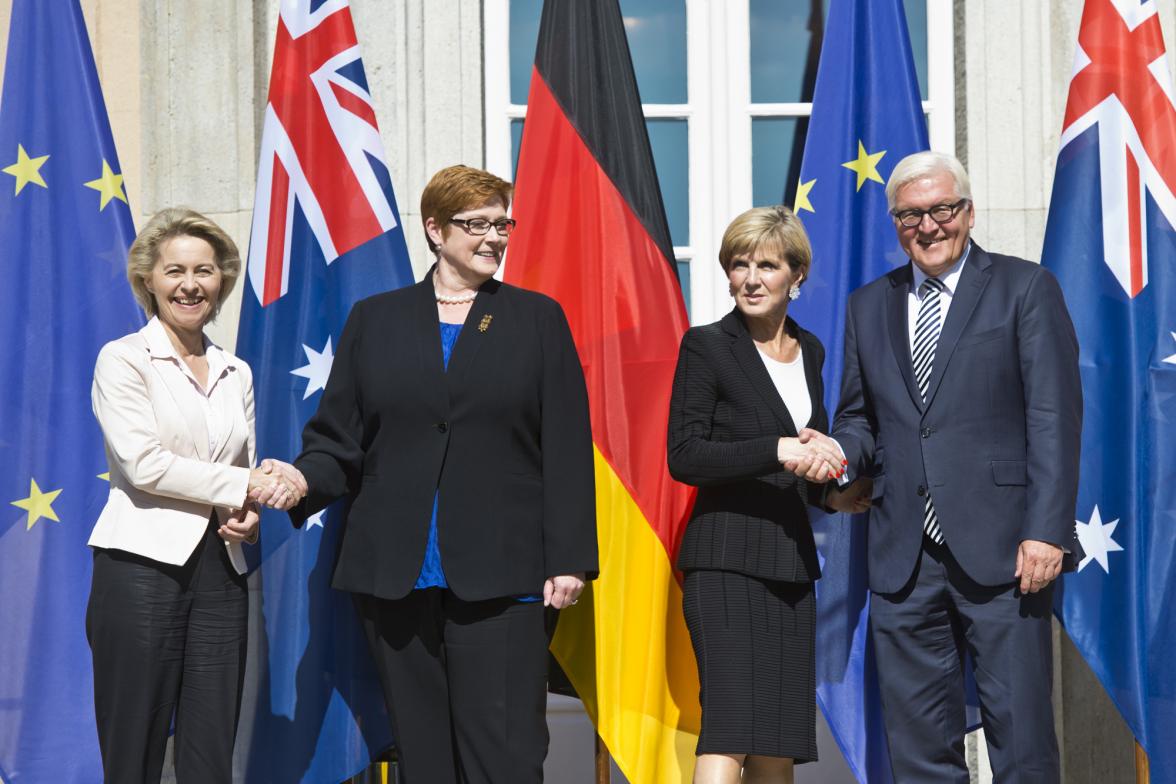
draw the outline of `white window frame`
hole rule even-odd
[[[684,104],[643,104],[646,118],[684,119],[688,121],[689,245],[673,247],[677,260],[690,262],[691,323],[716,321],[731,308],[727,281],[716,261],[722,233],[731,218],[752,206],[751,118],[756,117],[799,117],[811,115],[811,103],[750,103],[750,30],[748,4],[734,0],[685,0],[687,19],[687,57],[688,101]],[[509,180],[511,176],[511,120],[525,118],[526,106],[510,103],[509,0],[483,0],[485,128],[486,169]],[[932,149],[955,153],[954,19],[951,0],[927,0],[928,99],[923,102]]]

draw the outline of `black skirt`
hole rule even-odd
[[[712,570],[693,570],[686,573],[683,590],[684,613],[698,664],[702,713],[702,726],[696,753],[745,754],[792,758],[798,763],[816,761],[814,644],[815,606],[813,584],[763,580],[738,573]]]

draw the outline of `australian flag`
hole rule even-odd
[[[901,158],[929,147],[902,0],[831,0],[821,53],[810,121],[794,207],[809,234],[814,254],[810,277],[792,311],[798,322],[818,336],[826,348],[825,381],[827,410],[836,410],[842,366],[845,312],[849,293],[908,260],[899,246],[886,203],[884,183]],[[817,584],[817,687],[819,704],[847,762],[859,781],[890,782],[891,776],[872,652],[868,636],[868,600],[865,521],[839,515],[813,517],[823,576]]]
[[[1059,278],[1078,334],[1085,409],[1077,519],[1078,536],[1085,554],[1076,573],[1065,576],[1054,610],[1149,756],[1152,782],[1176,782],[1176,670],[1171,663],[1176,640],[1176,492],[1176,218],[1176,110],[1156,3],[1086,0],[1062,132],[1042,260]]]
[[[301,428],[316,408],[329,379],[334,348],[351,307],[360,298],[412,283],[407,249],[347,0],[282,0],[268,103],[265,109],[256,196],[237,351],[255,369],[258,455],[290,460],[299,452]],[[380,687],[349,597],[329,588],[342,524],[342,504],[336,504],[295,531],[284,514],[265,513],[261,538],[260,598],[261,628],[254,627],[258,679],[244,713],[238,753],[244,745],[244,776],[250,782],[336,782],[355,775],[392,742]]]
[[[13,1],[0,118],[0,275],[5,287],[5,304],[0,309],[0,780],[9,784],[101,782],[102,772],[94,714],[90,653],[84,631],[93,557],[85,542],[110,492],[101,432],[91,411],[90,392],[95,359],[103,344],[139,329],[144,321],[125,277],[127,251],[135,233],[80,4],[75,0],[17,0]]]

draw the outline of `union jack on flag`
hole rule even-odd
[[[1171,665],[1171,651],[1176,645],[1176,616],[1168,609],[1176,598],[1176,383],[1176,104],[1155,0],[1086,0],[1064,121],[1042,260],[1060,279],[1079,338],[1085,412],[1076,528],[1085,555],[1076,573],[1065,576],[1054,609],[1149,757],[1152,782],[1176,782],[1176,670]]]
[[[1136,0],[1091,0],[1085,7],[1060,144],[1062,149],[1091,129],[1096,127],[1100,152],[1101,203],[1104,259],[1124,291],[1133,298],[1148,285],[1148,243],[1144,202],[1149,194],[1169,225],[1176,225],[1176,116],[1169,68],[1155,3]]]
[[[296,199],[327,263],[381,234],[396,228],[399,223],[375,113],[347,0],[297,1],[284,2],[280,12],[269,96],[265,111],[249,257],[249,283],[264,306],[288,292],[294,203]]]
[[[254,368],[258,456],[291,460],[299,453],[301,431],[330,381],[333,351],[352,305],[361,298],[412,283],[411,268],[352,17],[346,0],[284,0],[280,10],[269,99],[265,114],[245,289],[237,351]],[[392,741],[380,689],[349,597],[330,588],[342,511],[338,503],[295,531],[284,514],[264,513],[261,539],[260,600],[250,610],[262,613],[264,634],[248,688],[238,746],[246,750],[245,780],[264,782],[339,782],[360,772]]]

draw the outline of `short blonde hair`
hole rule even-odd
[[[723,236],[719,252],[719,261],[725,273],[729,271],[731,262],[737,256],[748,255],[763,250],[777,254],[795,270],[803,274],[802,280],[807,279],[812,260],[812,248],[802,223],[791,210],[781,205],[749,209],[734,219],[727,228]]]
[[[454,215],[466,209],[477,208],[497,200],[501,200],[505,207],[509,207],[514,187],[508,182],[487,171],[463,165],[455,165],[440,170],[434,174],[422,193],[420,203],[422,226],[430,217],[443,232]],[[431,251],[436,252],[437,247],[426,231],[426,240]]]
[[[214,310],[214,316],[231,293],[240,274],[241,262],[238,248],[225,231],[205,216],[185,207],[172,207],[157,212],[140,231],[129,250],[126,274],[135,297],[149,318],[157,315],[158,308],[154,295],[147,289],[146,282],[159,259],[162,245],[172,238],[184,236],[194,237],[206,241],[213,249],[215,261],[222,274],[220,291]]]

